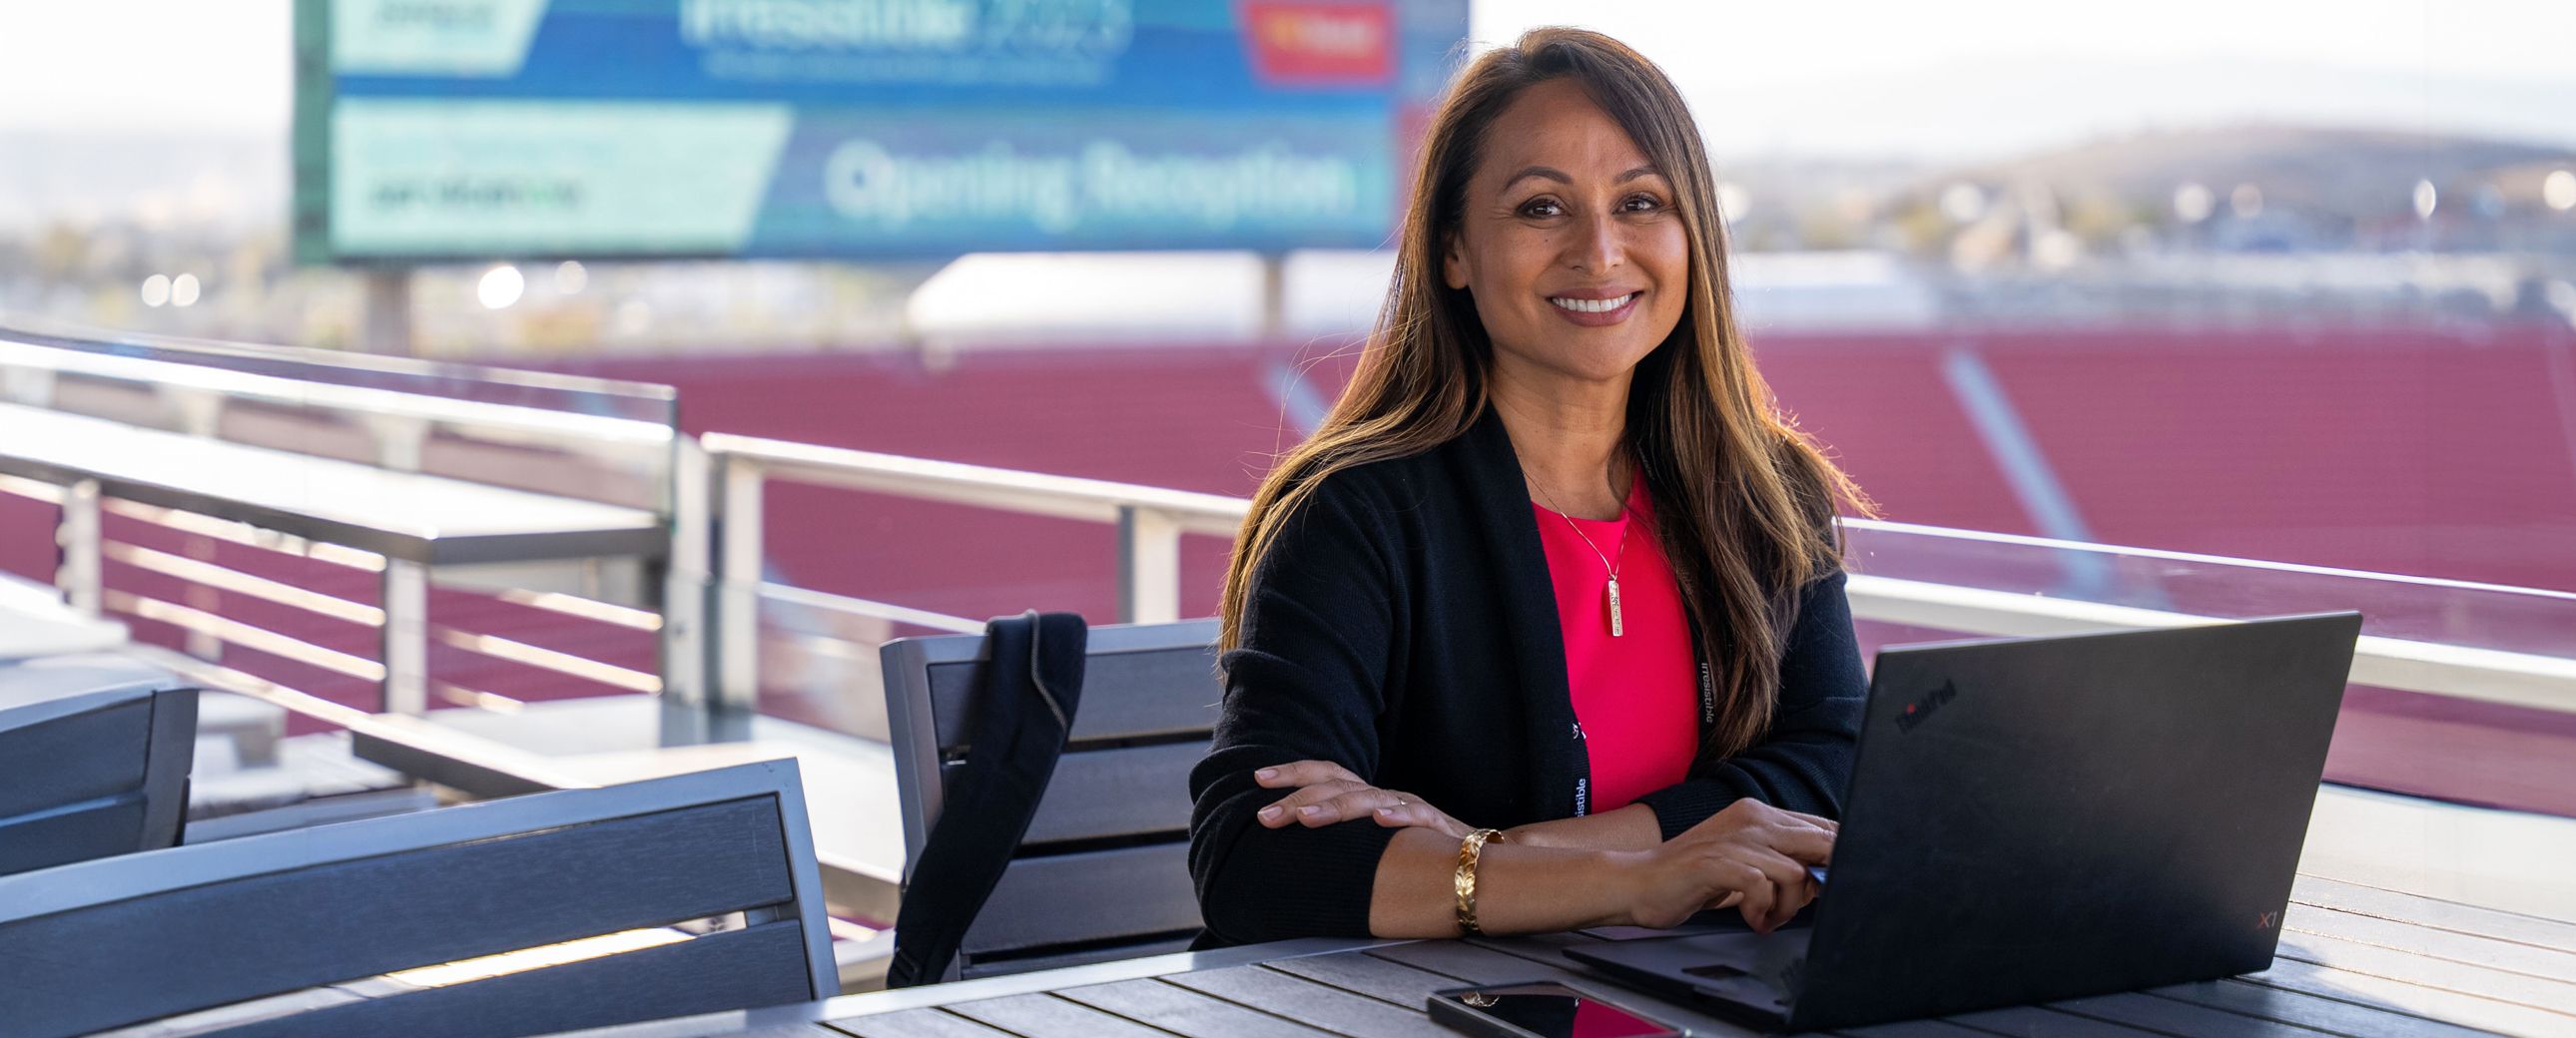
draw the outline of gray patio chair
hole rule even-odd
[[[0,875],[171,846],[180,840],[196,734],[197,692],[166,671],[115,655],[79,654],[0,663]]]
[[[384,1035],[502,1038],[816,999],[837,993],[815,861],[795,762],[771,761],[597,789],[569,790],[161,850],[0,877],[0,1028],[24,1038],[51,1038],[152,1022],[176,1031],[234,1037]],[[647,946],[567,962],[469,963],[446,971],[421,969],[607,935]]]
[[[1186,773],[1208,750],[1219,692],[1213,669],[1216,620],[1104,627],[1089,629],[1084,685],[1070,740],[1018,850],[966,933],[947,979],[965,979],[1183,950],[1202,925],[1186,863],[1190,809]],[[945,792],[964,766],[985,640],[982,635],[948,635],[892,640],[881,650],[906,850],[906,880],[939,816]]]

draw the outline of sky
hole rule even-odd
[[[1807,3],[1608,0],[1478,0],[1470,36],[1493,43],[1531,25],[1571,21],[1629,40],[1671,72],[1721,151],[1961,158],[2042,147],[2085,136],[2146,128],[2261,119],[2478,132],[2576,148],[2576,4],[2563,0],[2173,0],[2115,5],[2016,0]],[[20,0],[0,8],[0,129],[73,129],[283,136],[289,118],[289,0]]]
[[[2567,54],[2576,26],[2576,7],[2557,0],[2186,0],[2119,4],[1973,0],[1807,4],[1617,0],[1480,0],[1473,7],[1471,34],[1496,43],[1521,26],[1562,21],[1594,28],[1631,41],[1686,78],[1712,83],[1748,83],[1927,68],[1950,62],[2060,52],[2093,57],[2157,60],[2181,54],[2350,65],[2379,69],[2576,82]]]
[[[2171,0],[2122,4],[1977,0],[1833,3],[1479,0],[1470,35],[1483,44],[1501,43],[1526,26],[1560,21],[1596,29],[1625,40],[1665,68],[1688,99],[1717,151],[1860,155],[1898,153],[1924,158],[1985,157],[2144,128],[2266,121],[2479,133],[2576,148],[2576,4],[2563,0]]]

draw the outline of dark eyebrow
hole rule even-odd
[[[1522,169],[1511,176],[1504,184],[1504,190],[1508,190],[1522,180],[1533,177],[1550,180],[1571,186],[1572,180],[1566,173],[1551,167],[1533,165]],[[1644,177],[1658,175],[1658,171],[1651,165],[1642,165],[1623,172],[1614,179],[1614,184],[1621,184]]]
[[[1504,189],[1508,190],[1522,180],[1534,177],[1551,180],[1565,184],[1571,184],[1571,178],[1562,171],[1547,167],[1534,165],[1526,167],[1512,175],[1504,184]]]

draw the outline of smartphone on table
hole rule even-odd
[[[1687,1038],[1684,1030],[1585,992],[1552,981],[1452,988],[1433,992],[1425,1003],[1430,1017],[1444,1025],[1467,1034],[1497,1038]]]

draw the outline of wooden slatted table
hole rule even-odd
[[[1395,942],[1301,941],[1153,958],[581,1032],[588,1038],[1014,1038],[1261,1038],[1450,1038],[1454,1033],[1429,1020],[1421,1006],[1430,990],[1543,978],[1605,991],[1703,1035],[1756,1034],[1680,1004],[1618,989],[1561,956],[1561,948],[1605,939],[1593,932],[1491,940]],[[2499,1033],[2557,1038],[2576,1034],[2576,925],[2303,875],[2294,890],[2275,965],[2245,977],[1841,1031],[1855,1038],[1921,1038],[2007,1036],[2282,1038],[2442,1038]]]

